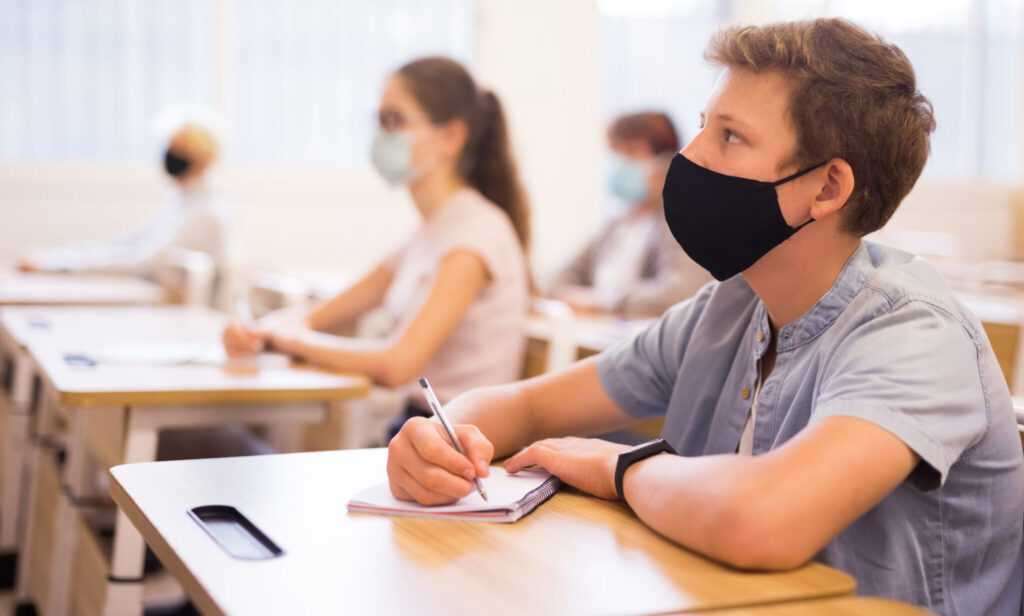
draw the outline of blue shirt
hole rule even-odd
[[[919,466],[891,494],[833,538],[814,559],[855,576],[860,594],[897,598],[943,614],[1021,614],[1024,579],[1024,461],[1010,395],[990,345],[979,322],[926,261],[885,246],[862,241],[830,289],[810,310],[778,332],[775,368],[761,388],[753,434],[754,456],[782,445],[810,423],[831,416],[852,416],[874,423],[896,436],[921,458]],[[735,453],[753,400],[760,358],[769,347],[771,332],[765,307],[742,276],[705,286],[694,298],[678,305],[634,339],[609,349],[598,358],[597,368],[603,387],[620,408],[637,417],[665,417],[663,435],[682,456]]]

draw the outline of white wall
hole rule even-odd
[[[388,188],[368,170],[347,172],[230,168],[218,170],[216,184],[232,197],[249,261],[261,267],[292,269],[324,269],[335,266],[345,269],[364,266],[385,253],[417,224],[415,210],[403,192]],[[156,166],[61,165],[52,166],[0,165],[0,261],[11,261],[34,246],[58,243],[77,238],[104,237],[128,230],[161,205],[169,184]]]
[[[592,0],[567,2],[480,0],[480,45],[476,70],[480,83],[495,90],[506,106],[523,177],[534,208],[534,265],[540,272],[551,268],[569,256],[599,224],[597,168],[603,133],[599,115],[596,6]],[[388,189],[369,169],[271,169],[228,167],[218,169],[219,184],[234,200],[249,259],[256,265],[288,271],[364,268],[384,254],[416,226],[417,216],[404,191]],[[0,262],[13,260],[30,248],[81,238],[102,237],[129,229],[159,205],[167,185],[154,160],[154,165],[0,165]]]
[[[921,181],[912,191],[900,206],[889,223],[878,235],[883,240],[892,237],[899,231],[939,231],[953,234],[961,241],[963,260],[974,261],[1012,259],[1020,253],[1015,244],[1019,215],[1017,211],[1022,188],[1018,186],[994,183]]]
[[[599,201],[602,188],[597,169],[603,146],[603,118],[600,113],[596,7],[594,0],[568,2],[480,0],[480,43],[476,71],[483,85],[494,88],[507,107],[522,174],[534,207],[534,266],[541,274],[564,260],[599,225]],[[219,169],[220,184],[234,198],[250,260],[258,266],[293,271],[366,268],[416,226],[417,216],[404,191],[388,189],[370,170],[228,168]],[[46,245],[81,237],[102,237],[128,229],[159,205],[167,185],[155,163],[131,165],[0,165],[0,262],[12,260],[33,246]],[[923,182],[912,192],[887,229],[948,230],[962,237],[968,259],[1008,258],[1013,252],[1015,225],[1011,186]]]
[[[593,0],[558,2],[547,0],[481,0],[480,46],[477,67],[480,81],[493,86],[508,108],[517,154],[534,209],[534,236],[533,263],[540,274],[568,258],[599,225],[601,186],[598,176],[599,157],[605,147],[599,95],[597,8]]]

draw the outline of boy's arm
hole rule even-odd
[[[911,473],[920,459],[910,448],[890,432],[866,420],[836,415],[814,422],[783,446],[759,456],[720,455],[691,458],[661,454],[635,464],[624,474],[624,497],[645,524],[684,546],[737,567],[763,569],[788,569],[806,562],[846,526],[881,501]],[[532,464],[540,465],[574,486],[606,498],[614,498],[614,463],[620,448],[600,440],[556,439],[537,443],[505,462],[510,472]]]

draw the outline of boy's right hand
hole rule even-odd
[[[232,359],[244,358],[263,351],[266,345],[266,335],[262,331],[248,328],[243,322],[236,320],[229,324],[223,333],[222,339],[227,355]]]
[[[387,469],[391,491],[396,499],[414,501],[424,505],[440,505],[455,502],[475,490],[473,478],[489,476],[489,466],[494,454],[494,447],[476,426],[465,424],[453,426],[456,434],[467,456],[460,455],[450,442],[442,426],[437,422],[421,417],[414,417],[405,422],[398,434],[392,439],[388,447]]]

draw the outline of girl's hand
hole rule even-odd
[[[232,321],[223,332],[222,339],[227,355],[233,359],[244,358],[263,351],[267,341],[267,336],[262,330],[250,328],[240,321]]]

